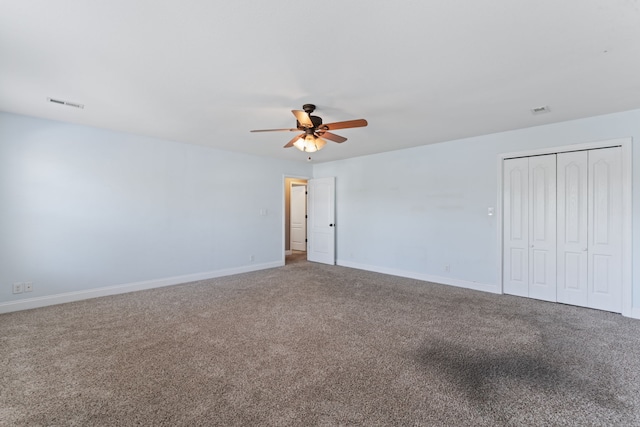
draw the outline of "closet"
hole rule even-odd
[[[503,168],[503,293],[617,312],[622,312],[622,170],[621,146],[506,159]]]

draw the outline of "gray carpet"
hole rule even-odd
[[[310,263],[294,255],[285,267],[189,284],[0,315],[0,425],[24,426],[101,425],[462,425],[485,426],[640,425],[640,321],[609,313],[514,297],[489,294],[345,268]]]

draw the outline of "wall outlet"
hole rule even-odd
[[[31,282],[24,282],[23,284],[24,292],[32,292],[33,290],[33,283]]]
[[[255,258],[254,255],[250,255],[249,260],[249,261],[253,262]]]
[[[444,267],[444,271],[448,273],[450,272],[450,266],[449,264],[445,264]]]
[[[13,294],[18,294],[23,292],[24,288],[24,287],[23,283],[19,282],[15,282],[14,284],[13,282]]]

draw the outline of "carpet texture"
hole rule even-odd
[[[294,255],[284,267],[182,285],[0,315],[0,426],[250,425],[458,425],[491,426],[640,425],[640,322],[610,313],[508,296],[495,295],[346,268],[310,263]]]

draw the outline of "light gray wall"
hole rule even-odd
[[[4,113],[0,113],[0,302],[4,302],[171,277],[272,264],[283,259],[283,175],[311,176],[311,165],[256,157],[197,146]],[[34,282],[34,293],[11,294],[11,283],[24,281]]]
[[[311,176],[311,164],[261,158],[179,143],[10,114],[0,113],[0,303],[155,279],[269,264],[282,259],[283,176]],[[429,278],[443,278],[442,282],[491,288],[498,285],[497,218],[486,216],[487,206],[497,206],[497,155],[503,153],[633,136],[633,266],[640,266],[640,168],[640,109],[627,112],[420,147],[313,166],[314,177],[337,176],[337,257],[340,264]],[[16,281],[34,281],[34,293],[11,295],[11,284]],[[636,314],[640,307],[640,268],[634,268],[633,295]]]
[[[640,306],[640,160],[640,109],[615,114],[477,137],[340,161],[314,165],[314,178],[336,176],[337,258],[339,264],[421,278],[480,289],[499,290],[499,263],[496,216],[487,216],[487,207],[497,207],[498,154],[503,153],[629,137],[633,137],[633,266],[633,305],[637,314]],[[450,272],[445,271],[445,265],[450,265]]]

